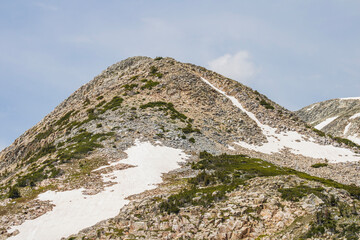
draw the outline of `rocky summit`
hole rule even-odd
[[[329,113],[314,112],[324,106],[308,107],[305,114],[291,112],[249,87],[199,66],[179,62],[171,58],[132,57],[111,66],[72,94],[41,121],[22,135],[0,153],[0,239],[230,239],[360,239],[360,146],[338,134],[327,134],[312,126],[339,113],[329,106]],[[349,122],[345,128],[353,135],[356,128],[354,112],[346,112]],[[348,100],[339,100],[338,104],[350,104]]]
[[[342,98],[340,99],[334,99],[326,101],[313,104],[309,106],[303,108],[296,112],[297,116],[309,124],[330,135],[350,140],[356,144],[360,145],[360,98]]]

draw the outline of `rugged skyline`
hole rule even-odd
[[[41,119],[73,91],[103,70],[106,66],[131,56],[139,55],[152,56],[169,56],[185,62],[189,62],[208,67],[245,84],[265,94],[271,99],[291,110],[296,110],[309,104],[333,98],[357,96],[360,89],[359,78],[360,52],[358,46],[360,34],[356,30],[360,19],[359,12],[360,4],[356,1],[320,1],[314,2],[294,1],[290,2],[276,1],[269,2],[265,1],[228,1],[220,4],[215,1],[184,1],[180,3],[164,1],[134,1],[128,2],[110,1],[106,3],[93,1],[12,1],[0,3],[1,18],[0,61],[0,149],[8,145],[23,132]]]

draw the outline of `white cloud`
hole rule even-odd
[[[240,51],[233,55],[229,54],[225,54],[225,55],[213,60],[208,63],[210,69],[223,75],[230,78],[243,82],[245,82],[252,78],[256,73],[257,70],[251,60],[250,54],[246,51]]]

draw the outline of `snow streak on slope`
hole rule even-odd
[[[326,120],[315,126],[315,128],[319,129],[320,130],[333,121],[337,118],[339,117],[337,116],[333,117],[331,117],[326,119]]]
[[[351,125],[351,123],[348,123],[345,128],[344,131],[344,133],[342,134],[346,135],[349,130],[349,129]]]
[[[316,105],[316,104],[311,107],[305,110],[308,111],[309,111],[313,109]]]
[[[82,195],[83,189],[61,192],[49,191],[39,195],[39,199],[44,201],[49,200],[56,205],[53,210],[33,220],[28,220],[21,225],[13,227],[12,230],[18,229],[21,233],[9,239],[33,240],[32,239],[40,240],[59,239],[78,232],[84,228],[92,226],[98,222],[116,216],[121,208],[130,201],[124,199],[131,195],[140,193],[146,190],[155,188],[155,185],[162,182],[161,174],[179,168],[178,162],[183,161],[187,156],[182,150],[161,146],[154,146],[149,143],[136,141],[136,145],[131,147],[125,151],[128,155],[128,158],[118,162],[137,166],[135,167],[116,171],[102,176],[104,181],[111,181],[117,183],[109,187],[106,187],[104,191],[94,195]]]
[[[360,117],[360,113],[356,113],[358,114],[355,114],[348,119],[354,119]]]
[[[253,120],[254,120],[261,129],[263,133],[266,137],[268,141],[267,143],[263,143],[261,146],[253,145],[244,142],[240,142],[234,143],[242,147],[269,154],[278,152],[285,148],[289,148],[290,151],[295,154],[300,154],[304,156],[316,158],[325,158],[333,162],[360,161],[360,156],[355,155],[353,152],[348,149],[335,147],[330,145],[322,145],[315,143],[313,138],[309,138],[307,141],[307,137],[300,134],[298,132],[292,131],[277,133],[276,132],[277,129],[271,127],[263,124],[258,120],[254,114],[244,109],[240,102],[236,98],[232,96],[228,96],[225,92],[217,88],[204,78],[201,78],[204,82],[210,86],[218,92],[222,94],[229,99],[230,99],[233,104],[244,112]]]

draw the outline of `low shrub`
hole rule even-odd
[[[198,133],[202,132],[198,129],[194,128],[191,127],[193,126],[189,123],[186,127],[181,129],[184,134],[187,134],[192,133],[194,132]]]
[[[168,103],[160,101],[156,101],[158,102],[151,102],[144,104],[139,107],[142,109],[153,108],[157,107],[160,110],[166,111],[170,113],[170,117],[171,119],[175,119],[186,120],[187,118],[185,115],[177,111],[174,107],[172,103]]]
[[[266,109],[274,109],[274,107],[263,99],[260,101],[260,105],[264,106]]]
[[[146,89],[153,90],[151,89],[159,84],[161,83],[155,81],[149,80],[142,86],[141,87],[142,90]]]
[[[20,198],[21,196],[21,195],[17,187],[14,186],[10,188],[8,195],[8,197],[13,199]]]
[[[225,192],[233,191],[237,186],[245,184],[247,180],[257,177],[266,177],[282,175],[294,175],[307,180],[319,182],[327,186],[343,189],[347,191],[354,197],[360,200],[360,187],[353,185],[344,185],[331,180],[311,176],[307,174],[288,168],[279,167],[273,164],[260,159],[250,158],[244,155],[231,155],[225,154],[214,156],[207,152],[200,152],[200,161],[191,165],[192,169],[201,171],[194,177],[187,180],[188,186],[176,194],[170,196],[159,205],[160,209],[168,213],[178,213],[181,207],[185,207],[191,205],[201,205],[207,207],[211,206],[213,202],[226,198]],[[283,199],[293,201],[297,201],[304,196],[313,193],[327,203],[332,202],[322,193],[324,189],[320,187],[313,188],[303,185],[292,188],[278,189]]]
[[[308,195],[312,193],[321,198],[325,200],[327,200],[326,199],[325,195],[321,193],[324,189],[322,188],[312,188],[304,185],[300,185],[292,188],[285,188],[279,189],[277,190],[281,193],[281,197],[285,200],[296,202],[297,202],[303,197]]]
[[[138,87],[138,84],[126,84],[121,87],[125,88],[126,91],[131,91],[135,88]]]
[[[319,168],[328,166],[328,164],[326,163],[317,163],[310,166],[314,168]]]

